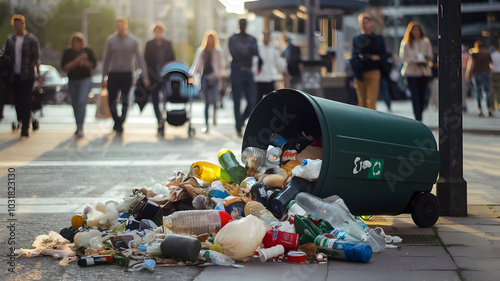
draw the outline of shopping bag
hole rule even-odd
[[[103,88],[100,93],[97,97],[96,105],[97,105],[95,117],[99,119],[106,119],[111,117],[111,112],[110,114],[108,95],[107,89]]]

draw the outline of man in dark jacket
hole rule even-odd
[[[244,19],[240,19],[239,24],[240,32],[231,36],[228,43],[230,53],[232,57],[231,68],[231,81],[234,106],[234,111],[237,136],[242,137],[242,128],[245,121],[250,115],[256,103],[256,86],[253,73],[251,69],[252,67],[253,57],[259,57],[259,72],[262,62],[259,56],[257,41],[254,37],[246,33],[246,29],[247,21]],[[240,104],[242,92],[245,92],[247,104],[246,109],[242,115],[240,109]]]
[[[26,32],[25,25],[25,18],[21,15],[17,14],[11,17],[11,23],[15,34],[8,38],[5,47],[5,55],[11,58],[13,69],[13,75],[11,87],[13,94],[17,116],[17,120],[21,122],[22,126],[21,131],[21,137],[29,137],[28,131],[30,126],[31,110],[31,96],[35,79],[37,79],[39,86],[43,85],[42,77],[40,75],[40,50],[38,38],[34,34]],[[38,127],[38,123],[35,119],[32,124],[35,131]]]
[[[281,56],[286,59],[288,76],[287,83],[286,87],[297,89],[302,89],[301,80],[301,69],[300,71],[301,55],[300,48],[292,44],[291,37],[285,36],[284,41],[288,44]]]
[[[150,84],[147,88],[148,94],[152,96],[152,101],[155,113],[158,123],[158,134],[162,137],[164,134],[164,126],[163,113],[160,108],[159,93],[162,88],[161,70],[168,62],[176,60],[174,50],[170,41],[163,38],[163,35],[166,30],[165,25],[159,21],[152,24],[151,31],[155,34],[155,38],[147,42],[144,55],[148,69]]]

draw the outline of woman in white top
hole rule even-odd
[[[216,31],[210,30],[205,33],[201,46],[197,50],[193,61],[192,74],[201,74],[201,89],[204,95],[205,101],[205,112],[206,126],[202,128],[202,132],[207,133],[209,129],[208,123],[209,117],[209,108],[210,104],[213,104],[213,124],[216,125],[216,113],[218,98],[219,81],[222,75],[222,55],[219,49],[219,42]]]
[[[500,47],[497,46],[497,47],[494,52],[492,52],[491,56],[492,62],[492,66],[491,87],[491,91],[494,107],[500,110]]]
[[[261,100],[264,96],[275,90],[275,84],[278,76],[283,73],[287,65],[285,60],[281,58],[280,54],[277,48],[272,44],[271,40],[271,35],[269,31],[263,31],[263,41],[258,44],[259,55],[262,60],[262,65],[260,73],[256,73],[255,78],[256,83],[257,87],[257,102]]]
[[[429,64],[433,58],[432,46],[428,38],[425,37],[423,29],[417,21],[413,21],[408,24],[405,35],[401,43],[400,52],[400,57],[404,64],[402,70],[402,75],[406,77],[408,82],[408,86],[411,94],[415,119],[422,122],[422,114],[426,104],[426,96],[429,92],[429,80],[432,75],[432,71]]]

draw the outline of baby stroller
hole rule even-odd
[[[187,64],[179,61],[174,61],[167,64],[163,67],[161,72],[164,89],[164,96],[163,107],[166,114],[166,119],[167,123],[173,126],[181,126],[188,122],[188,136],[191,137],[195,134],[195,130],[191,124],[191,117],[192,101],[199,93],[192,83],[193,79],[189,72],[189,68]],[[169,110],[167,107],[167,102],[173,109]]]

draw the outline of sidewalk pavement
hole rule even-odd
[[[500,134],[500,111],[494,111],[492,117],[479,117],[477,113],[474,99],[467,99],[468,111],[463,114],[463,129],[464,133],[479,134]],[[439,114],[437,105],[432,104],[423,112],[423,123],[427,125],[432,130],[439,130]],[[392,101],[391,105],[392,109],[391,113],[409,118],[414,119],[412,104],[410,100],[405,100],[403,101]],[[388,112],[386,104],[382,101],[377,101],[377,110],[384,112]]]
[[[60,268],[53,259],[18,259],[20,275],[6,275],[9,280],[48,278],[52,273],[55,279],[86,279],[103,278],[111,280],[163,279],[174,276],[180,280],[281,280],[497,280],[500,273],[500,159],[498,117],[480,118],[472,114],[465,114],[464,120],[464,177],[468,184],[468,217],[441,217],[433,228],[421,229],[413,223],[409,214],[394,216],[374,216],[367,224],[371,227],[381,226],[387,234],[400,236],[404,241],[395,249],[388,249],[374,255],[368,264],[333,260],[325,264],[298,265],[286,263],[246,263],[243,269],[209,266],[199,272],[200,268],[156,268],[153,274],[141,272],[132,274],[108,267],[97,267],[87,270],[76,268]],[[123,138],[117,138],[109,134],[111,126],[109,121],[95,121],[92,116],[95,112],[95,106],[88,106],[88,124],[85,138],[78,141],[72,140],[73,121],[71,107],[67,105],[47,107],[45,115],[42,119],[40,131],[21,141],[11,133],[7,117],[0,125],[0,151],[1,177],[5,178],[6,167],[19,165],[20,181],[31,175],[31,171],[38,172],[29,183],[33,188],[19,184],[19,194],[29,198],[18,198],[18,208],[25,220],[25,227],[37,228],[17,234],[21,247],[27,248],[37,235],[64,227],[73,214],[81,211],[82,201],[91,198],[118,198],[137,184],[137,178],[160,181],[159,172],[189,165],[192,161],[204,159],[216,161],[216,152],[223,146],[238,151],[241,140],[234,136],[231,101],[227,101],[218,115],[219,123],[208,135],[198,133],[193,139],[186,139],[187,132],[169,127],[166,140],[154,139],[154,118],[149,104],[140,116],[137,108],[131,109]],[[412,118],[411,101],[398,101],[393,103],[393,113]],[[431,108],[424,113],[424,122],[437,134],[437,112]],[[199,129],[203,123],[203,103],[194,103],[193,120],[195,128]],[[12,108],[6,108],[5,116],[15,116]],[[74,203],[62,203],[65,199],[74,197]],[[384,111],[385,105],[379,101],[378,109]],[[38,201],[48,196],[55,196],[47,199],[54,202]],[[5,241],[5,232],[0,232],[1,241]],[[72,189],[66,188],[68,183],[76,184]],[[167,144],[175,144],[178,148],[169,148]],[[56,191],[59,185],[64,186],[61,192]],[[0,213],[4,215],[4,199]],[[91,167],[103,167],[99,171]],[[61,213],[59,217],[49,213]],[[108,183],[110,188],[102,190]]]

